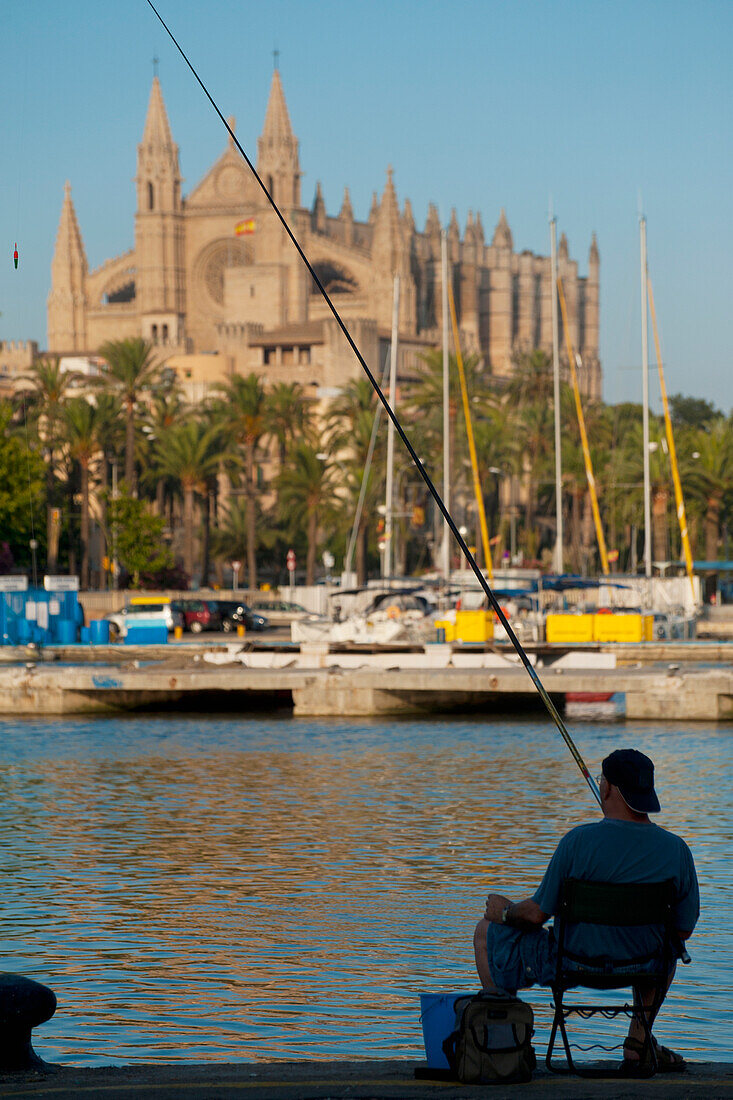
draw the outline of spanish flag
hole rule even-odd
[[[244,220],[236,224],[234,231],[236,236],[250,235],[254,233],[256,228],[256,223],[254,218],[249,218],[251,219]]]

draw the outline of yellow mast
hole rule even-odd
[[[561,277],[558,276],[557,283],[559,294],[569,364],[570,368],[587,478],[591,501],[592,511],[603,573],[609,575],[609,568],[605,540],[602,528],[590,452],[585,425],[575,364],[575,359],[570,335],[567,312]]]
[[[493,574],[489,536],[479,476],[477,459],[463,362],[452,287],[449,281],[448,288],[448,296],[456,355],[459,374],[472,470],[474,490],[479,518],[486,569],[488,573],[489,579],[493,580]]]
[[[666,391],[657,323],[651,279],[647,277],[650,310],[652,321],[656,354],[665,422],[665,426],[674,486],[676,506],[687,573],[691,585],[694,602],[696,598],[694,583],[693,562],[689,539],[684,501],[677,460],[673,432]]]

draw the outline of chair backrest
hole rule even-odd
[[[605,883],[567,879],[563,884],[558,916],[565,922],[623,926],[659,924],[671,928],[675,895],[674,880],[646,883]]]

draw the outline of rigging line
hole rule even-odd
[[[25,392],[23,392],[22,400],[23,402],[23,412],[25,433],[29,496],[29,505],[31,529],[33,586],[37,589],[37,565],[35,547],[36,540],[35,535],[32,490],[31,482],[30,453],[26,406]]]
[[[600,793],[568,731],[563,720],[534,668],[469,548],[380,386],[359,350],[321,281],[268,189],[190,60],[151,0],[146,1],[161,24],[204,93],[250,170],[318,288],[324,300],[371,384],[463,554],[509,638],[596,801],[601,806]]]
[[[355,516],[344,565],[344,570],[348,575],[352,570],[352,565],[361,517],[368,484],[372,459],[375,447],[382,408],[381,404],[377,404],[370,439]],[[391,343],[387,349],[382,379],[382,387],[386,386],[389,376]]]

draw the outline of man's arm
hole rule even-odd
[[[517,902],[512,902],[507,898],[498,894],[488,894],[486,904],[485,919],[494,923],[503,923],[511,927],[526,930],[535,929],[542,926],[548,918],[549,914],[544,913],[534,900],[530,898]]]

